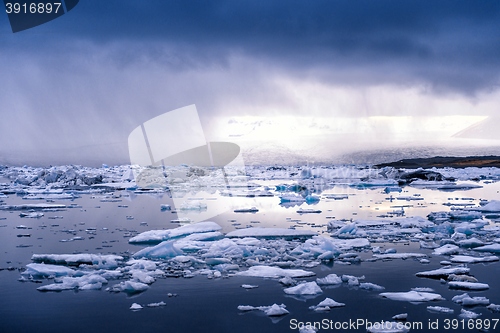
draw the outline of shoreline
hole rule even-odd
[[[373,166],[377,168],[389,167],[410,169],[425,168],[423,169],[435,167],[438,168],[449,167],[453,168],[482,167],[495,167],[500,168],[500,156],[493,156],[478,156],[456,157],[450,157],[438,156],[427,158],[422,158],[404,159],[393,162],[377,164]]]

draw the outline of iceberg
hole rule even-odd
[[[270,306],[257,306],[257,307],[246,305],[242,305],[238,306],[238,310],[243,311],[247,311],[258,310],[262,311],[268,316],[281,316],[289,313],[290,312],[286,310],[286,305],[283,304],[279,305],[275,303],[276,304],[274,304]]]
[[[335,274],[332,273],[323,278],[317,278],[316,280],[317,284],[322,285],[335,285],[342,284],[342,282],[343,282],[341,278]]]
[[[452,281],[448,282],[449,289],[473,290],[484,290],[489,289],[489,285],[484,283],[470,282],[455,281]]]
[[[74,275],[76,271],[70,268],[62,266],[49,264],[40,263],[31,263],[26,266],[26,270],[22,274],[24,275],[41,277],[66,276],[70,276]]]
[[[183,251],[179,249],[175,246],[175,241],[164,241],[159,244],[155,246],[145,248],[134,253],[133,256],[135,258],[153,258],[158,259],[162,258],[164,259],[168,258],[172,258],[183,254]]]
[[[284,291],[286,294],[295,295],[314,295],[322,293],[321,289],[315,281],[311,281],[313,282],[307,282],[299,284],[293,287],[285,288]]]
[[[463,255],[453,255],[450,260],[453,262],[458,263],[465,263],[469,264],[476,263],[490,262],[499,261],[499,257],[495,256],[476,257]]]
[[[431,312],[440,313],[447,313],[449,314],[454,313],[454,310],[450,308],[438,306],[427,306],[427,310]]]
[[[191,234],[198,233],[203,233],[217,231],[221,230],[221,227],[215,222],[208,221],[206,222],[200,222],[192,224],[181,226],[177,228],[166,230],[152,230],[144,232],[136,236],[129,239],[129,243],[159,243],[173,238],[177,238]]]
[[[493,243],[495,244],[486,245],[474,248],[473,250],[476,251],[485,252],[500,253],[500,244],[498,243]]]
[[[452,299],[453,302],[460,304],[464,306],[487,305],[491,304],[490,303],[489,299],[485,297],[470,297],[467,293],[463,293],[465,294],[454,296]]]
[[[380,296],[393,300],[399,301],[420,302],[424,302],[440,300],[445,300],[442,296],[436,293],[411,291],[407,292],[391,292],[381,293]]]
[[[37,290],[42,291],[59,291],[76,289],[83,290],[97,290],[101,289],[103,284],[107,284],[108,282],[105,278],[97,274],[90,274],[77,277],[72,277],[66,276],[61,278],[61,280],[57,283],[47,285],[37,288]]]
[[[450,267],[448,268],[442,268],[429,271],[416,272],[418,273],[414,274],[418,277],[439,278],[445,278],[449,276],[451,274],[468,274],[470,271],[470,269],[466,267]]]
[[[307,277],[313,276],[316,274],[314,272],[297,269],[283,269],[278,267],[264,266],[252,266],[246,271],[236,273],[236,275],[244,276],[248,276],[270,278],[275,278],[288,277],[292,278]]]
[[[455,254],[458,252],[459,248],[458,246],[451,244],[446,244],[434,250],[433,254],[438,255],[448,255]]]
[[[103,267],[109,268],[113,268],[118,266],[117,261],[121,261],[124,259],[122,256],[114,255],[107,255],[85,254],[32,254],[31,260],[38,263],[44,263],[60,265],[78,266],[82,264],[89,265],[97,265]]]
[[[343,303],[337,302],[330,298],[326,298],[325,300],[321,301],[318,305],[312,306],[309,307],[309,309],[320,312],[321,311],[328,311],[332,308],[345,306],[345,304]]]

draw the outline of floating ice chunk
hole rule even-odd
[[[385,287],[372,283],[360,283],[359,286],[360,289],[371,290],[376,291],[380,291],[385,290]]]
[[[389,253],[385,254],[376,254],[372,255],[377,259],[383,260],[392,259],[399,259],[418,258],[423,258],[427,257],[427,255],[422,253]]]
[[[285,288],[284,291],[286,294],[295,295],[314,295],[322,293],[321,289],[315,281],[311,281],[313,282],[305,282],[293,287]]]
[[[107,284],[108,281],[103,277],[99,275],[95,274],[90,274],[77,277],[70,277],[66,276],[61,279],[58,283],[51,284],[39,287],[37,290],[42,291],[58,291],[75,289],[84,290],[97,290],[101,289],[103,284]]]
[[[451,274],[468,274],[470,271],[470,269],[465,267],[451,267],[449,268],[442,268],[434,270],[428,271],[416,272],[416,276],[420,277],[424,277],[437,278],[447,277]]]
[[[176,238],[196,233],[204,233],[208,232],[219,231],[221,228],[217,223],[208,221],[206,222],[202,222],[181,226],[177,228],[173,229],[165,230],[152,230],[144,232],[136,236],[129,239],[129,243],[157,243],[174,238]]]
[[[404,324],[400,322],[396,322],[383,321],[379,323],[380,322],[369,323],[372,325],[367,325],[367,332],[372,333],[404,333],[409,332],[409,331],[408,327],[407,329]]]
[[[416,288],[411,288],[411,290],[419,292],[434,292],[434,289],[427,287],[414,287]]]
[[[19,216],[23,218],[40,218],[44,216],[44,214],[40,212],[33,212],[29,213],[20,213]]]
[[[333,285],[342,284],[342,282],[343,282],[341,278],[335,274],[332,273],[323,278],[317,278],[316,281],[319,285]]]
[[[473,250],[476,251],[485,252],[500,253],[500,244],[496,243],[488,245],[487,245],[474,248]]]
[[[133,303],[130,307],[130,310],[134,310],[135,311],[139,310],[143,308],[141,305],[137,303]]]
[[[110,291],[117,292],[122,291],[128,293],[137,293],[145,291],[150,287],[148,285],[140,282],[136,282],[132,281],[128,280],[130,281],[125,281],[113,286],[113,287],[109,289]]]
[[[297,212],[299,214],[310,214],[319,213],[323,212],[321,210],[313,209],[300,208]]]
[[[151,271],[156,270],[157,264],[156,262],[150,260],[140,259],[133,259],[126,262],[126,265],[130,266],[130,269]]]
[[[381,293],[380,296],[388,298],[392,300],[402,301],[417,302],[423,302],[441,300],[445,300],[442,296],[436,293],[421,292],[413,291],[407,292],[391,292]]]
[[[471,297],[466,293],[462,294],[464,295],[458,295],[453,297],[452,300],[454,302],[460,304],[464,306],[487,305],[491,304],[490,303],[489,299],[485,297]]]
[[[236,213],[255,213],[259,211],[256,207],[252,207],[250,208],[235,209],[234,211]]]
[[[467,282],[457,281],[449,281],[448,284],[449,288],[453,289],[472,290],[484,290],[489,289],[489,285],[484,283]]]
[[[62,266],[40,263],[42,264],[35,263],[31,263],[26,266],[26,270],[21,274],[28,275],[40,277],[63,276],[70,276],[74,275],[76,271],[70,268]]]
[[[292,278],[307,277],[314,276],[315,274],[314,272],[297,269],[283,269],[278,267],[266,266],[260,265],[262,266],[252,266],[246,271],[236,273],[236,275],[245,276],[249,276],[269,278],[273,278],[288,277]]]
[[[454,313],[454,310],[450,308],[438,306],[427,306],[427,310],[431,312],[440,313],[447,313],[449,314]]]
[[[268,316],[281,316],[289,313],[289,311],[287,311],[283,305],[280,305],[274,304],[268,309],[263,312]]]
[[[493,304],[488,305],[486,308],[491,311],[496,312],[500,312],[500,305],[498,305],[491,303]]]
[[[99,267],[114,268],[118,266],[117,261],[121,261],[124,259],[122,256],[114,255],[104,255],[88,254],[84,253],[82,254],[32,254],[31,260],[35,262],[40,262],[52,264],[63,265],[77,266],[82,264],[91,265],[98,265]]]
[[[166,306],[166,303],[162,301],[159,302],[146,304],[148,305],[145,306],[150,307],[157,307]]]
[[[258,288],[258,285],[242,284],[244,285],[241,285],[242,288],[247,289],[253,289]]]
[[[280,237],[287,238],[294,238],[311,237],[317,235],[317,233],[312,231],[304,230],[298,230],[282,228],[266,228],[257,227],[253,228],[249,228],[241,229],[230,232],[225,236],[230,237],[245,237],[268,238],[276,238]]]
[[[453,274],[451,274],[446,278],[450,281],[454,281],[471,282],[478,282],[478,281],[475,277],[467,275]]]
[[[279,281],[282,285],[287,286],[292,286],[297,284],[297,281],[290,277],[291,276],[287,276],[285,277],[280,279]]]
[[[133,258],[172,258],[178,255],[182,255],[183,251],[179,249],[175,246],[175,241],[164,241],[157,245],[150,247],[145,248],[133,254]]]
[[[496,200],[490,200],[486,205],[477,207],[469,208],[467,209],[470,210],[485,212],[500,212],[500,201]]]
[[[457,263],[465,263],[470,264],[474,263],[489,262],[499,261],[499,257],[495,256],[475,257],[463,255],[456,255],[451,257],[451,261]]]
[[[281,316],[289,313],[290,312],[286,310],[286,305],[282,304],[278,306],[276,303],[270,306],[257,306],[257,307],[246,305],[240,305],[238,306],[238,310],[243,311],[247,311],[258,310],[262,311],[268,316]]]
[[[311,325],[306,325],[302,327],[299,327],[299,333],[316,333],[317,331],[318,330]]]
[[[162,212],[163,211],[169,211],[171,210],[171,206],[166,204],[161,204],[160,208]]]
[[[227,238],[223,238],[223,239],[213,242],[208,249],[206,253],[202,254],[204,258],[216,258],[221,257],[240,258],[244,256],[248,256],[250,253],[245,246],[240,246],[232,240]]]
[[[475,312],[463,309],[461,309],[461,313],[460,313],[459,317],[466,319],[474,319],[480,316],[482,314],[475,313]]]
[[[318,305],[312,306],[309,307],[309,309],[320,312],[323,311],[328,311],[332,308],[337,307],[341,307],[345,306],[345,303],[343,303],[337,302],[330,298],[326,298],[325,300],[321,301]]]
[[[350,223],[340,228],[339,230],[332,234],[335,236],[339,236],[352,235],[356,234],[357,230],[356,224],[354,223]]]
[[[360,277],[356,277],[352,275],[347,275],[343,274],[341,278],[343,282],[349,283],[347,284],[350,286],[359,286],[360,284],[359,279],[363,279],[365,278],[364,276]]]
[[[280,199],[281,203],[298,202],[305,202],[305,198],[299,195],[291,194],[288,194],[280,196]]]
[[[468,239],[465,239],[458,242],[458,243],[460,247],[470,248],[474,248],[485,245],[484,244],[484,242],[476,238],[472,238]]]
[[[66,205],[58,204],[54,204],[41,203],[37,204],[32,204],[10,205],[0,205],[0,210],[34,210],[53,209],[63,209],[67,207]]]
[[[459,249],[459,247],[455,245],[451,244],[446,244],[434,250],[433,254],[438,255],[449,255],[457,253]]]
[[[408,316],[408,314],[406,313],[401,313],[403,314],[399,314],[392,317],[392,319],[397,320],[406,320]]]

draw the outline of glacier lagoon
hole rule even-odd
[[[438,322],[444,330],[445,320],[478,320],[482,324],[497,319],[500,294],[497,284],[500,210],[498,206],[500,170],[495,168],[434,169],[419,175],[413,171],[350,165],[346,166],[248,166],[245,174],[229,175],[237,185],[230,191],[220,183],[221,174],[211,170],[195,172],[188,166],[178,167],[186,176],[169,187],[176,191],[159,188],[141,189],[134,184],[130,166],[94,168],[67,166],[47,168],[3,167],[0,172],[0,240],[3,255],[0,264],[2,303],[1,331],[134,331],[152,329],[179,332],[218,332],[249,331],[280,332],[299,331],[298,323],[316,323],[326,319],[338,323],[359,320],[392,322],[394,316],[407,312],[406,323]],[[472,299],[464,304],[452,301],[465,293]],[[355,331],[367,331],[366,326],[358,326]]]

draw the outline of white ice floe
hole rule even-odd
[[[113,287],[106,289],[109,291],[116,292],[120,292],[120,291],[132,294],[141,292],[145,291],[149,289],[149,285],[144,283],[128,280],[130,281],[124,281],[120,283],[113,286]]]
[[[258,288],[258,285],[242,284],[241,287],[245,289],[253,289]]]
[[[22,273],[23,275],[41,277],[49,277],[66,276],[70,276],[74,275],[76,271],[70,268],[63,266],[48,264],[40,263],[31,263],[26,266],[26,270]]]
[[[500,305],[495,304],[491,303],[493,304],[488,305],[486,308],[491,311],[496,312],[500,312]]]
[[[139,310],[143,308],[140,304],[136,303],[134,303],[130,306],[130,310],[135,310],[135,311]]]
[[[463,255],[453,255],[450,260],[453,262],[458,263],[465,263],[470,264],[474,263],[489,262],[499,261],[499,257],[495,256],[475,257]]]
[[[342,284],[343,282],[341,278],[342,277],[337,276],[336,274],[332,273],[323,278],[317,278],[316,280],[317,284],[322,285],[333,285]]]
[[[484,245],[484,242],[474,237],[471,238],[462,240],[461,239],[458,243],[460,247],[470,248],[474,248],[479,247]]]
[[[286,294],[295,295],[314,295],[322,293],[321,289],[315,281],[311,281],[313,282],[307,282],[299,284],[293,287],[285,288],[284,291]]]
[[[500,245],[499,243],[495,243],[493,244],[487,245],[474,248],[473,250],[476,251],[485,252],[500,253]]]
[[[419,258],[423,258],[427,257],[427,255],[422,253],[389,253],[385,254],[376,254],[372,255],[377,259],[383,260],[392,259],[400,259]]]
[[[500,212],[500,201],[496,200],[491,200],[486,204],[482,206],[476,207],[468,208],[466,209],[471,210],[483,212]]]
[[[248,270],[236,273],[236,275],[244,276],[248,276],[268,278],[274,278],[289,277],[293,278],[308,277],[316,275],[314,272],[297,269],[283,269],[278,267],[266,266],[261,265],[259,266],[251,266]]]
[[[37,290],[42,291],[59,291],[76,289],[83,290],[97,290],[101,289],[103,284],[107,284],[108,282],[105,278],[97,274],[89,274],[78,277],[73,277],[65,276],[55,283],[38,287]]]
[[[159,307],[166,306],[166,303],[162,301],[158,302],[152,303],[150,303],[145,306],[149,307]]]
[[[392,319],[397,320],[406,320],[408,317],[408,313],[403,313],[395,315],[392,318]]]
[[[221,230],[221,228],[218,224],[214,222],[207,221],[181,226],[175,229],[163,230],[152,230],[144,232],[136,236],[129,239],[129,243],[158,243],[167,240],[184,236],[191,234],[198,233],[203,233],[217,231]]]
[[[83,253],[81,254],[32,254],[31,260],[35,262],[42,263],[40,262],[51,264],[64,265],[77,266],[82,264],[89,265],[94,265],[105,268],[114,268],[118,266],[118,262],[124,259],[122,256],[114,255],[107,255],[91,254]]]
[[[461,309],[461,314],[460,312],[459,317],[466,319],[474,319],[482,315],[475,312],[463,309]]]
[[[243,311],[247,311],[258,310],[262,311],[268,316],[280,316],[290,313],[288,312],[290,311],[286,310],[286,305],[283,304],[279,305],[275,303],[276,304],[274,304],[270,306],[257,306],[257,307],[246,305],[242,305],[238,306],[238,310]]]
[[[463,293],[465,294],[454,296],[452,299],[453,302],[460,304],[464,306],[486,305],[490,305],[490,300],[485,297],[479,297],[481,296],[474,297],[470,297],[467,293]]]
[[[435,249],[433,252],[433,254],[438,255],[448,255],[455,254],[458,252],[459,248],[458,246],[451,244],[447,244]]]
[[[318,214],[322,212],[322,211],[317,209],[313,209],[299,208],[296,212],[299,214]]]
[[[345,303],[343,303],[337,302],[330,298],[326,298],[325,300],[321,301],[318,305],[312,306],[309,307],[309,309],[319,312],[325,311],[329,311],[332,308],[345,306]]]
[[[0,210],[34,210],[53,209],[63,209],[67,207],[66,205],[60,204],[54,204],[41,203],[37,204],[31,204],[9,205],[0,205]]]
[[[417,302],[424,302],[440,300],[445,300],[442,296],[436,293],[421,292],[413,291],[407,292],[388,292],[380,294],[381,296],[392,300],[402,301]]]
[[[359,286],[360,289],[371,290],[376,291],[380,291],[385,290],[385,287],[372,283],[360,283]]]
[[[240,237],[271,238],[282,238],[311,237],[317,235],[317,233],[312,231],[304,230],[299,230],[283,228],[269,228],[255,227],[253,228],[249,228],[241,229],[230,232],[225,235],[228,237]]]
[[[442,268],[429,271],[425,271],[419,272],[416,273],[416,276],[421,277],[439,278],[443,277],[447,277],[451,274],[468,274],[470,271],[470,269],[466,267],[449,267],[445,268]]]
[[[449,281],[448,284],[449,288],[453,289],[470,290],[484,290],[489,289],[489,285],[484,283],[467,282],[457,281]]]
[[[441,313],[445,313],[449,314],[454,313],[454,310],[450,308],[438,306],[427,306],[427,310],[431,312]]]
[[[134,253],[133,258],[148,258],[161,259],[172,258],[183,254],[184,252],[176,247],[175,241],[164,241],[157,245],[150,247],[145,248]]]

